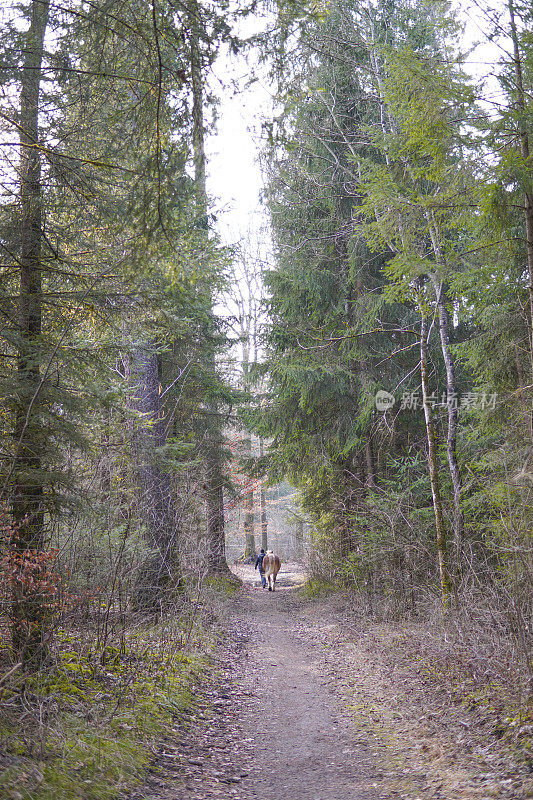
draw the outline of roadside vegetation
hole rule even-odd
[[[210,670],[208,636],[199,632],[199,619],[192,625],[185,618],[165,630],[147,620],[128,625],[128,636],[120,641],[113,635],[105,647],[95,650],[90,626],[84,625],[82,638],[75,627],[57,630],[54,650],[46,667],[20,681],[13,676],[2,685],[1,763],[0,796],[13,799],[90,798],[96,800],[114,798],[141,783],[165,736],[171,736],[173,727],[180,725],[195,706],[195,691],[206,672]]]

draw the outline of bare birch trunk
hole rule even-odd
[[[435,429],[432,417],[432,411],[429,401],[429,386],[427,368],[427,321],[422,311],[421,322],[420,347],[420,367],[422,388],[423,406],[424,411],[428,446],[428,463],[436,528],[436,539],[439,568],[442,605],[444,613],[448,609],[452,587],[447,564],[447,539],[443,516],[443,512],[439,479]]]
[[[461,556],[464,532],[464,515],[461,502],[462,478],[457,456],[457,436],[459,413],[455,400],[457,396],[457,386],[454,362],[450,352],[449,341],[449,317],[443,283],[435,286],[439,319],[439,330],[443,357],[445,365],[447,380],[447,414],[448,418],[447,433],[447,457],[453,490],[453,510],[454,546],[456,565],[459,570],[461,566]]]
[[[439,331],[443,360],[445,365],[447,385],[447,413],[448,417],[447,436],[447,457],[453,490],[453,511],[454,547],[456,566],[460,571],[464,529],[464,515],[461,502],[462,478],[457,456],[457,437],[459,414],[457,404],[457,384],[454,360],[450,348],[450,322],[447,304],[448,300],[443,280],[433,274],[432,281],[434,288],[439,319]],[[428,213],[427,217],[435,260],[439,266],[444,267],[444,261],[437,226],[432,215]]]

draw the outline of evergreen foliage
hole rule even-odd
[[[530,541],[531,526],[531,317],[528,294],[527,207],[531,167],[523,148],[531,85],[528,9],[515,9],[523,92],[517,83],[516,54],[503,65],[501,79],[510,103],[497,114],[490,114],[460,66],[463,58],[454,46],[459,29],[448,5],[402,0],[360,6],[349,0],[334,0],[320,19],[309,19],[303,29],[294,26],[290,46],[285,46],[285,83],[278,93],[279,113],[265,155],[269,206],[276,247],[276,266],[265,275],[270,292],[270,325],[268,337],[269,406],[256,420],[258,431],[272,438],[268,465],[272,477],[288,476],[299,489],[301,505],[314,530],[313,562],[318,576],[357,588],[372,600],[395,596],[397,609],[416,609],[428,592],[442,591],[446,609],[451,591],[456,605],[471,606],[471,592],[482,583],[514,620],[510,628],[520,639],[526,675],[531,590]],[[395,396],[395,404],[387,409],[374,401],[379,389]],[[420,368],[428,387],[423,400]]]
[[[190,177],[194,134],[192,114],[190,15],[170,4],[129,1],[118,6],[104,1],[80,7],[75,2],[62,7],[34,2],[12,7],[2,64],[5,88],[1,130],[6,143],[0,223],[3,255],[1,304],[5,322],[2,331],[2,502],[12,507],[15,527],[5,555],[23,571],[31,553],[58,552],[56,568],[63,571],[87,558],[85,590],[93,594],[100,582],[108,603],[134,604],[157,611],[181,584],[180,551],[196,553],[207,522],[201,500],[199,468],[206,403],[216,396],[221,408],[232,402],[231,392],[209,366],[225,344],[220,324],[211,313],[213,299],[223,286],[228,255],[205,229],[206,199]],[[29,665],[43,660],[53,631],[40,597],[15,580],[12,601],[7,593],[4,611],[12,618],[15,656]],[[223,40],[238,46],[225,15],[226,5],[203,3],[199,53],[205,67],[211,65]],[[103,552],[101,541],[109,543],[108,576],[89,563]],[[147,577],[152,588],[147,595],[142,586]],[[40,53],[37,32],[44,43]],[[214,103],[208,91],[204,102]]]

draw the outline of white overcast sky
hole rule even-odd
[[[215,64],[211,83],[220,98],[218,113],[217,133],[207,141],[208,191],[215,200],[215,209],[218,213],[218,228],[224,243],[232,243],[247,235],[248,231],[257,231],[264,216],[259,203],[262,181],[258,160],[260,145],[262,119],[272,114],[272,96],[269,90],[265,66],[258,64],[254,53],[231,55],[225,49]],[[240,35],[245,37],[257,32],[264,24],[264,20],[247,19],[240,31]],[[256,80],[249,86],[252,75]]]

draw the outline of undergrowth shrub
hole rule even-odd
[[[158,739],[169,730],[183,711],[194,704],[194,687],[207,667],[206,654],[210,646],[208,637],[200,628],[197,614],[192,620],[182,612],[155,625],[142,620],[128,626],[126,637],[119,643],[88,647],[88,637],[75,626],[59,628],[56,633],[53,660],[45,670],[23,677],[13,673],[0,687],[0,796],[13,799],[52,800],[63,797],[75,800],[109,800],[142,779]]]

